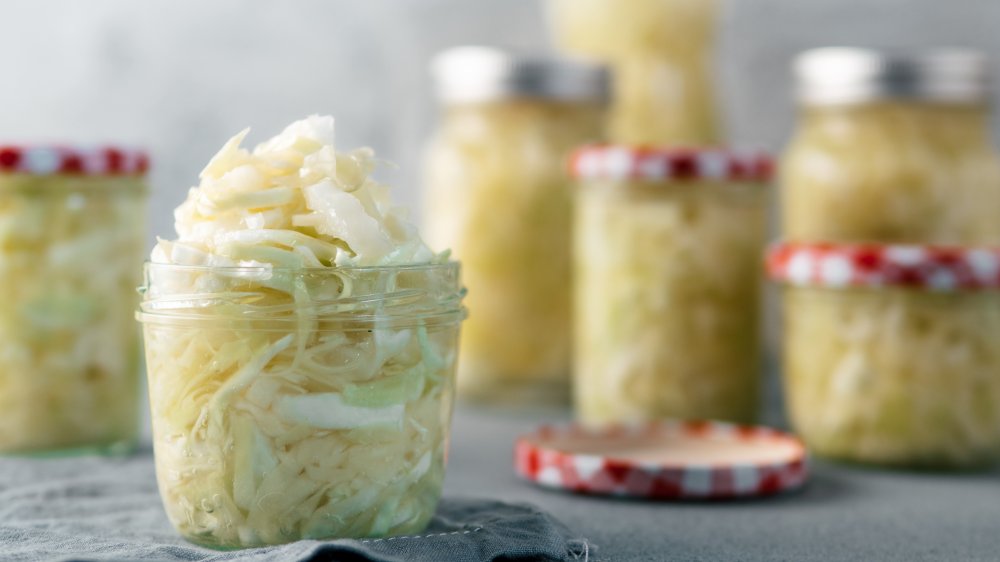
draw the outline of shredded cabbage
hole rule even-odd
[[[386,187],[368,177],[374,166],[374,153],[366,148],[339,154],[334,148],[334,118],[314,116],[288,126],[281,134],[249,151],[240,146],[249,130],[245,130],[229,140],[202,171],[200,186],[191,189],[187,198],[175,212],[176,241],[160,241],[153,253],[153,262],[216,266],[269,264],[281,267],[312,266],[370,266],[427,263],[437,258],[421,240],[414,225],[406,220],[406,210],[392,203]]]
[[[721,141],[717,129],[711,59],[714,48],[716,0],[709,0],[550,0],[550,21],[557,43],[569,52],[610,63],[614,72],[614,95],[609,134],[612,141],[633,144],[707,145]]]
[[[760,372],[758,353],[759,263],[765,236],[765,196],[758,186],[697,184],[693,185],[628,182],[621,184],[594,182],[581,189],[577,210],[575,260],[576,300],[575,395],[578,417],[586,423],[595,424],[671,417],[752,422],[757,414]]]
[[[984,108],[900,103],[882,103],[858,106],[814,108],[807,110],[803,123],[783,162],[783,211],[784,237],[798,241],[881,242],[963,244],[1000,244],[1000,224],[995,215],[1000,206],[1000,164],[989,136]]]
[[[39,452],[58,449],[95,448],[117,451],[127,448],[136,439],[139,397],[138,333],[130,317],[137,300],[134,290],[143,253],[145,188],[140,177],[113,177],[0,175],[0,312],[0,452]]]
[[[202,181],[176,211],[178,240],[159,242],[148,267],[144,301],[139,316],[144,322],[158,480],[168,516],[188,540],[216,548],[251,547],[307,539],[384,536],[420,532],[432,516],[442,486],[462,294],[456,265],[431,252],[382,186],[369,179],[374,157],[370,150],[335,152],[332,117],[312,117],[296,123],[250,152],[239,147],[246,131],[231,139],[202,172]]]
[[[786,288],[784,308],[785,326],[784,366],[787,398],[793,425],[817,454],[860,462],[910,467],[969,467],[995,460],[1000,454],[1000,351],[994,339],[1000,327],[1000,308],[993,292],[937,294],[905,289],[834,291],[820,289]]]
[[[450,247],[463,264],[463,278],[471,290],[468,301],[475,312],[463,328],[459,392],[474,399],[498,401],[567,401],[571,333],[571,182],[565,172],[565,160],[573,147],[600,138],[600,106],[532,101],[509,102],[448,108],[442,129],[427,154],[425,186],[426,235],[429,242],[440,247]]]

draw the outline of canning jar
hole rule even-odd
[[[991,463],[1000,453],[1000,349],[995,338],[1000,332],[1000,251],[995,247],[959,247],[908,245],[782,244],[775,246],[768,257],[770,276],[784,284],[784,373],[787,403],[793,425],[816,454],[857,462],[913,468],[965,468]]]
[[[440,128],[427,153],[425,185],[425,238],[433,247],[449,247],[462,262],[464,279],[469,288],[468,305],[473,312],[464,328],[458,382],[460,395],[480,400],[555,403],[568,401],[570,349],[572,186],[564,164],[574,146],[599,139],[606,78],[601,68],[555,59],[511,55],[491,48],[457,48],[441,54],[432,65],[444,107]]]
[[[404,266],[288,269],[268,266],[206,267],[149,263],[145,270],[144,297],[138,316],[144,327],[158,484],[169,519],[187,540],[214,548],[250,547],[308,539],[385,536],[419,532],[428,524],[440,496],[449,433],[459,326],[464,315],[457,263]]]
[[[807,51],[796,62],[802,111],[799,129],[785,155],[782,172],[784,237],[798,241],[878,242],[889,243],[1000,244],[1000,163],[989,131],[989,86],[986,59],[975,52],[949,50],[910,54],[836,48]]]
[[[0,452],[16,453],[69,452],[124,452],[131,448],[138,431],[139,388],[138,333],[131,318],[145,241],[144,225],[147,157],[139,151],[112,147],[18,146],[0,146]]]
[[[756,418],[761,374],[758,345],[760,258],[765,244],[767,191],[763,184],[770,180],[770,162],[765,156],[712,150],[642,149],[617,146],[584,147],[573,157],[572,168],[582,185],[578,193],[575,244],[575,401],[579,419],[590,424],[673,417],[751,422]]]
[[[609,121],[609,137],[614,142],[635,144],[712,145],[719,141],[712,66],[715,44],[717,4],[716,0],[632,0],[625,2],[614,0],[549,0],[549,19],[557,44],[567,52],[607,63],[612,66],[614,99]]]

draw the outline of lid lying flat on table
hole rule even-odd
[[[55,175],[82,175],[103,176],[142,175],[148,171],[149,158],[146,152],[137,149],[106,145],[92,146],[67,146],[63,145],[37,146],[10,145],[0,144],[0,174]]]
[[[431,64],[431,72],[436,82],[438,96],[444,103],[475,103],[516,98],[532,98],[571,101],[606,101],[609,95],[609,76],[605,67],[591,63],[559,57],[539,54],[517,54],[490,47],[464,46],[450,49],[436,55]]]
[[[807,452],[801,442],[793,436],[769,428],[740,426],[718,422],[659,421],[633,425],[618,425],[600,429],[589,429],[579,425],[543,426],[535,432],[518,438],[515,448],[515,470],[523,478],[543,486],[582,493],[664,499],[721,499],[772,495],[803,486],[808,474]]]
[[[580,148],[570,158],[570,171],[574,177],[582,179],[636,180],[655,181],[733,181],[766,182],[772,178],[774,167],[772,158],[763,152],[731,150],[715,148],[694,149],[678,148],[664,148],[618,145],[592,145]]]
[[[783,242],[771,246],[766,259],[768,272],[771,278],[795,286],[807,286],[833,288],[902,286],[940,292],[959,290],[994,289],[1000,288],[1000,248],[896,244],[862,244],[794,243]]]

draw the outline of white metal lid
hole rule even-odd
[[[904,99],[959,104],[976,104],[985,102],[989,98],[990,84],[989,59],[982,53],[974,50],[957,48],[944,48],[926,51],[888,51],[858,48],[830,47],[811,50],[801,53],[794,61],[798,100],[805,105],[833,105],[862,103],[882,99]]]
[[[444,51],[435,56],[431,63],[431,73],[435,80],[438,98],[445,103],[474,103],[514,98],[536,98],[569,101],[586,101],[603,102],[608,98],[609,86],[608,72],[605,67],[590,63],[540,54],[520,55],[494,48],[475,46],[461,46]]]

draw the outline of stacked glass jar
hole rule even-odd
[[[1000,453],[1000,358],[991,349],[992,326],[1000,323],[1000,296],[996,279],[996,248],[1000,241],[1000,165],[988,129],[988,77],[986,59],[974,52],[951,50],[917,54],[896,54],[857,49],[822,49],[803,54],[796,63],[804,118],[783,162],[783,223],[785,240],[771,251],[771,275],[787,285],[784,294],[784,371],[787,399],[793,424],[816,453],[848,460],[911,467],[966,467],[987,463]]]
[[[600,67],[551,58],[518,56],[491,48],[459,47],[440,54],[432,67],[445,108],[441,127],[427,154],[425,239],[433,246],[451,248],[463,265],[469,309],[473,311],[463,332],[457,389],[463,396],[481,401],[563,403],[568,399],[571,330],[571,249],[572,189],[565,162],[573,147],[599,139],[607,86],[605,71]]]
[[[614,71],[614,101],[610,117],[609,136],[616,143],[684,146],[710,146],[719,142],[711,60],[714,52],[717,0],[550,0],[550,22],[558,45],[570,53],[608,63]]]

